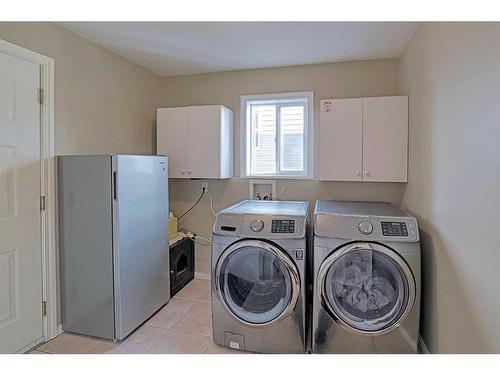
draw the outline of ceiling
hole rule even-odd
[[[173,76],[212,72],[345,61],[398,57],[416,29],[417,23],[409,22],[61,22],[60,25],[109,50],[161,76]]]

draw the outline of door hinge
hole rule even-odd
[[[46,316],[47,314],[47,308],[46,301],[42,301],[42,316]]]
[[[46,197],[44,196],[40,196],[40,210],[43,211],[46,209]]]
[[[38,92],[38,101],[40,104],[44,104],[44,91],[43,89],[39,89]]]

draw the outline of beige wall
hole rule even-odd
[[[0,22],[0,38],[55,59],[55,154],[131,153],[152,153],[155,142],[154,135],[156,112],[160,89],[159,77],[152,73],[100,47],[57,25],[50,23],[14,23]]]
[[[313,90],[315,95],[315,116],[317,124],[320,99],[391,95],[398,94],[397,60],[392,59],[382,60],[264,69],[218,73],[166,78],[162,79],[162,98],[161,105],[165,107],[213,104],[222,104],[232,109],[235,115],[235,172],[239,175],[240,131],[239,133],[240,96],[247,94],[272,93]],[[389,201],[400,205],[404,184],[370,183],[323,182],[315,180],[277,180],[277,192],[286,187],[279,199],[293,199],[310,201],[312,205],[316,199],[365,200],[372,201]],[[226,181],[211,180],[208,185],[213,194],[215,210],[219,210],[249,196],[249,179],[234,178]],[[170,180],[170,198],[171,208],[177,216],[190,207],[201,191],[200,181]],[[196,209],[180,224],[200,235],[210,238],[213,224],[213,218],[208,206],[208,202],[205,197]],[[209,272],[210,256],[210,247],[199,243],[196,248],[196,272]]]
[[[431,352],[442,353],[483,352],[500,352],[500,298],[499,294],[500,236],[500,90],[500,24],[439,24],[421,24],[400,59],[400,79],[402,94],[410,95],[410,154],[409,179],[403,199],[403,206],[417,216],[424,233],[423,276],[424,286],[422,335]]]
[[[55,59],[55,146],[56,154],[113,153],[148,153],[152,151],[155,114],[160,85],[158,76],[98,46],[55,24],[49,23],[16,23],[0,22],[0,38],[40,53]]]
[[[401,204],[418,217],[423,233],[423,302],[422,335],[431,352],[451,353],[466,352],[500,352],[500,299],[498,295],[498,266],[500,262],[500,107],[498,97],[500,86],[500,24],[424,24],[419,27],[399,61],[392,59],[205,74],[181,77],[161,78],[109,52],[54,24],[48,23],[0,23],[0,38],[55,58],[55,141],[56,153],[148,153],[153,151],[155,107],[213,104],[224,104],[235,111],[235,172],[239,172],[239,101],[242,94],[314,90],[316,119],[319,99],[404,94],[410,95],[410,159],[408,184],[322,182],[315,180],[278,180],[277,190],[287,187],[280,198],[308,200],[313,203],[315,199],[378,200]],[[248,179],[235,179],[209,182],[216,210],[248,197]],[[200,191],[200,181],[172,180],[170,185],[171,207],[179,215],[193,203]],[[181,225],[205,237],[210,237],[213,219],[206,198]],[[197,245],[196,258],[198,272],[209,272],[210,247]]]
[[[313,203],[315,199],[378,200],[401,204],[418,217],[423,233],[423,337],[431,352],[500,352],[500,299],[498,295],[498,266],[500,262],[500,110],[498,95],[500,88],[500,24],[424,24],[419,27],[399,61],[393,59],[253,70],[161,78],[107,51],[56,25],[48,23],[0,23],[0,38],[54,58],[56,63],[55,82],[55,153],[148,153],[153,151],[155,111],[156,106],[173,106],[223,104],[235,111],[235,173],[239,172],[239,103],[241,95],[250,94],[313,90],[315,94],[316,121],[319,99],[404,94],[410,95],[410,158],[409,184],[325,182],[314,180],[278,180],[277,190],[287,187],[280,198],[308,200]],[[216,210],[248,197],[248,179],[235,179],[209,182]],[[171,208],[178,215],[192,204],[200,192],[200,181],[172,180],[170,184]],[[206,198],[181,225],[205,237],[210,237],[213,219]],[[208,246],[196,245],[197,272],[209,272],[210,250]]]

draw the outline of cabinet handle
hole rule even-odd
[[[192,170],[188,170],[188,174],[191,174],[192,172]]]
[[[357,177],[358,176],[360,176],[360,174],[361,174],[359,170],[356,172]]]
[[[186,170],[184,169],[182,169],[182,174],[185,174],[186,172]]]
[[[364,173],[366,177],[367,176],[369,175],[369,171],[365,171]]]

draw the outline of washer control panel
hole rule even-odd
[[[224,217],[217,219],[218,221],[214,229],[215,233],[225,235],[240,237],[265,238],[270,240],[277,239],[294,239],[303,238],[306,233],[306,217],[279,215],[245,215],[241,216],[230,217],[227,221]]]
[[[408,237],[408,231],[407,226],[405,222],[397,222],[381,221],[382,234],[383,236],[396,237]]]
[[[295,220],[277,220],[273,219],[272,222],[271,229],[271,233],[294,233],[295,231]]]

